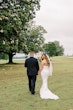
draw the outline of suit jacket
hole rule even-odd
[[[39,66],[38,61],[36,58],[32,57],[31,57],[27,59],[26,59],[25,63],[25,67],[27,67],[27,75],[31,76],[36,75],[38,75]]]

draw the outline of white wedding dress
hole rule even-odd
[[[48,77],[51,76],[52,76],[52,63],[50,61],[50,67],[46,66],[44,66],[41,72],[42,84],[41,88],[40,89],[40,97],[43,99],[52,99],[56,100],[60,98],[59,97],[51,92],[48,88]]]

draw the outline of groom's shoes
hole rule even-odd
[[[36,92],[31,92],[32,95],[36,94],[34,93]]]
[[[35,93],[36,92],[33,92],[30,90],[29,90],[33,96]]]

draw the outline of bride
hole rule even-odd
[[[51,92],[48,88],[48,83],[47,85],[48,81],[48,77],[51,76],[52,76],[52,64],[49,58],[46,54],[42,54],[41,59],[41,75],[42,81],[42,85],[40,89],[40,97],[43,99],[52,99],[56,100],[60,98],[59,97]]]

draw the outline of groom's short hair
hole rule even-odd
[[[33,57],[35,52],[34,51],[30,51],[32,52],[29,52],[30,57]]]

